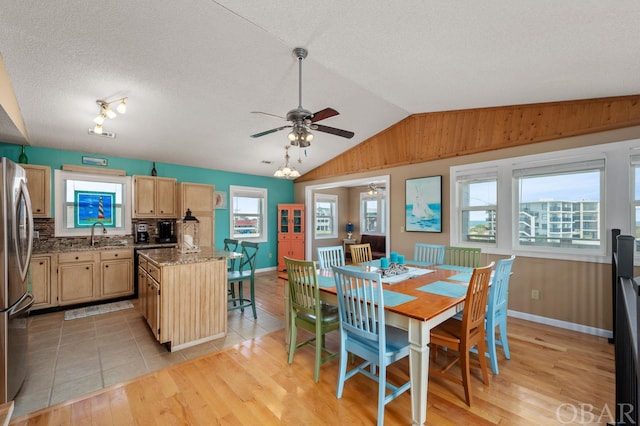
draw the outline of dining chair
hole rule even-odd
[[[384,409],[387,404],[410,388],[410,381],[397,386],[387,382],[387,366],[409,355],[408,332],[385,324],[383,284],[379,272],[367,272],[334,266],[333,268],[336,285],[340,323],[340,365],[337,389],[337,399],[342,397],[345,381],[357,374],[360,373],[378,382],[378,405],[377,424],[381,426],[384,422]],[[347,372],[348,354],[352,354],[363,359],[362,363]],[[379,369],[376,376],[376,365]]]
[[[364,244],[353,244],[348,247],[350,247],[352,262],[354,264],[358,264],[366,262],[372,261],[372,255],[371,246],[369,242]]]
[[[331,269],[332,266],[345,266],[345,261],[344,250],[342,246],[330,246],[328,247],[318,247],[317,250],[319,265],[319,269]]]
[[[499,374],[496,345],[502,346],[506,359],[511,359],[507,338],[507,315],[508,289],[511,271],[515,257],[513,254],[510,258],[497,261],[493,278],[489,291],[486,319],[486,335],[488,354],[491,364],[492,370],[494,374]],[[496,338],[496,327],[499,327],[499,339]]]
[[[429,264],[441,264],[444,262],[445,252],[445,245],[439,245],[420,243],[416,243],[414,247],[414,255],[413,260],[417,262]]]
[[[240,309],[243,313],[245,308],[251,307],[255,320],[257,317],[255,298],[255,272],[258,248],[258,243],[248,242],[244,241],[240,243],[243,255],[239,263],[238,269],[227,272],[227,282],[229,288],[233,288],[236,283],[238,287],[237,294],[232,295],[229,293],[227,310],[230,311]],[[250,293],[249,297],[245,297],[243,291],[243,283],[249,280],[250,289]]]
[[[307,344],[315,344],[315,352],[314,381],[318,383],[320,372],[320,365],[336,357],[339,353],[330,351],[325,346],[324,334],[339,329],[338,311],[336,307],[321,302],[318,283],[318,277],[315,262],[291,259],[285,256],[284,258],[288,277],[289,287],[290,333],[288,363],[292,364],[295,350]],[[312,337],[297,344],[297,331],[298,327],[313,333]],[[323,357],[323,352],[327,352],[327,356]]]
[[[471,406],[472,400],[470,380],[470,351],[473,347],[478,346],[478,353],[484,354],[486,345],[485,340],[485,322],[489,283],[494,262],[486,266],[474,269],[467,290],[464,307],[462,321],[451,318],[431,330],[430,337],[432,356],[436,361],[439,347],[446,348],[447,363],[443,367],[430,369],[432,374],[463,385],[464,389],[466,404]],[[486,356],[478,356],[484,384],[489,384]],[[448,373],[449,369],[459,362],[462,378]],[[450,362],[449,358],[453,351],[458,352]]]
[[[224,251],[236,252],[240,243],[240,241],[236,239],[224,238]],[[237,258],[229,258],[227,261],[227,269],[228,273],[234,270]],[[229,283],[228,294],[233,298],[235,298],[235,286],[233,282]]]
[[[475,268],[479,267],[481,262],[481,248],[456,247],[448,246],[445,249],[444,264],[457,266],[461,266]]]

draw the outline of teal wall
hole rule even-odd
[[[268,189],[268,241],[259,245],[257,269],[277,266],[277,205],[281,203],[294,203],[293,182],[289,180],[245,174],[156,162],[157,175],[161,177],[170,177],[177,178],[178,182],[184,182],[203,183],[215,185],[216,191],[223,191],[228,193],[230,185],[236,185],[263,188]],[[152,161],[138,160],[100,155],[84,152],[69,151],[29,146],[25,148],[29,164],[46,165],[52,167],[52,177],[51,181],[53,186],[53,170],[60,169],[63,164],[82,165],[82,155],[108,159],[108,168],[125,170],[128,175],[150,175],[152,167]],[[215,230],[215,246],[222,248],[224,238],[229,237],[229,208],[225,209],[216,209]],[[17,162],[21,146],[0,142],[0,155]],[[52,203],[55,203],[55,195],[52,189]],[[52,215],[56,209],[52,208]]]

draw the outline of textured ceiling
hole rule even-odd
[[[307,151],[291,150],[292,162],[303,174],[413,113],[625,95],[640,93],[640,2],[634,0],[608,2],[589,0],[454,1],[336,1],[311,2],[287,0],[274,2],[256,1],[155,0],[94,2],[83,0],[50,2],[11,0],[0,8],[0,50],[32,145],[269,176],[284,160],[286,129],[254,140],[248,135],[287,124],[282,119],[250,111],[262,111],[281,116],[298,105],[298,66],[291,49],[300,45],[310,51],[303,64],[302,105],[312,112],[331,106],[341,113],[320,123],[356,132],[352,140],[318,132]],[[109,100],[127,95],[129,112],[105,123],[105,129],[117,133],[116,140],[87,134],[98,111],[96,99]],[[0,140],[7,140],[15,129],[0,119]]]

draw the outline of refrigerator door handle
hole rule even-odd
[[[27,226],[27,230],[28,234],[27,239],[28,243],[27,248],[27,252],[24,265],[22,262],[18,245],[19,233],[17,233],[15,239],[16,251],[18,258],[18,265],[22,281],[26,280],[32,255],[33,241],[33,231],[34,225],[33,221],[32,208],[28,189],[25,180],[20,181],[20,195],[24,197],[25,201],[25,205]],[[20,226],[17,222],[15,226]],[[19,197],[16,201],[20,202]]]
[[[30,293],[25,293],[18,302],[13,305],[8,311],[9,318],[21,314],[25,311],[31,308],[35,301],[34,295]],[[24,306],[23,302],[28,299],[28,303]]]

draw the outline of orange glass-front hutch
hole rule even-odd
[[[304,240],[305,236],[304,223],[304,204],[278,204],[278,271],[283,271],[286,269],[284,260],[284,256],[300,260],[304,260]]]

